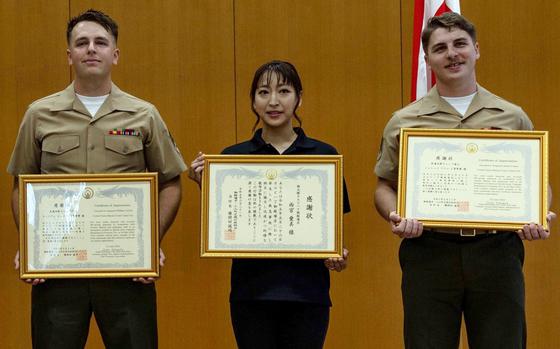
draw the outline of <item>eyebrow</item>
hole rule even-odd
[[[285,84],[280,84],[275,87],[278,88],[290,87],[293,85],[289,84],[287,84],[283,83]],[[259,85],[257,88],[257,89],[262,88],[266,88],[270,89],[271,87],[271,86],[267,84],[262,84],[264,85]]]
[[[78,37],[73,41],[77,42],[83,40],[89,40],[90,38],[86,36],[82,36]],[[110,41],[110,39],[102,36],[96,36],[98,37],[94,37],[93,40],[99,40],[106,41]]]
[[[431,47],[430,51],[433,51],[441,47],[445,47],[447,46],[446,43],[440,42],[435,44]]]
[[[467,41],[468,39],[468,37],[464,36],[460,37],[459,37],[454,40],[453,41],[453,42],[462,41]]]
[[[452,43],[463,42],[467,41],[468,43],[468,38],[466,37],[460,37],[453,40]],[[444,42],[440,42],[435,44],[434,44],[431,49],[431,51],[438,48],[442,46],[446,46],[446,43]]]

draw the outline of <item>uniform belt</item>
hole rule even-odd
[[[472,237],[480,235],[496,234],[497,230],[478,229],[472,228],[425,228],[422,230],[426,232],[437,233],[441,233],[445,234],[458,235],[464,237]]]

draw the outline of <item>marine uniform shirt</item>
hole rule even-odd
[[[440,96],[436,87],[432,88],[427,95],[417,101],[394,113],[385,128],[375,168],[376,175],[387,180],[396,182],[398,178],[399,154],[399,137],[401,128],[480,129],[487,128],[509,130],[532,130],[533,126],[529,118],[521,108],[491,93],[477,84],[477,92],[466,112],[464,117]]]
[[[330,276],[323,260],[311,259],[233,259],[232,264],[230,301],[264,300],[287,301],[299,301],[327,305],[331,304],[329,293],[330,283]],[[293,144],[281,155],[334,155],[338,154],[335,148],[325,143],[307,137],[301,128],[294,128],[297,137]],[[266,143],[262,138],[262,129],[258,129],[251,140],[231,146],[223,150],[222,154],[280,155],[272,145]],[[343,209],[345,213],[350,211],[350,207],[345,184]]]
[[[186,169],[185,163],[157,109],[151,104],[124,92],[113,83],[110,94],[93,118],[75,94],[73,83],[64,90],[36,101],[30,105],[23,119],[7,171],[12,175],[25,174],[105,173],[141,172],[150,171],[159,173],[158,180],[163,183],[177,176]]]

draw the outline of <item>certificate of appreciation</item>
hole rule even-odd
[[[140,173],[142,174],[72,175],[23,175],[19,176],[20,204],[20,228],[21,278],[129,277],[142,277],[157,276],[159,272],[159,258],[157,212],[157,173]]]
[[[206,161],[203,179],[202,212],[202,237],[201,256],[206,257],[309,258],[324,258],[342,255],[342,156],[269,156],[215,155],[206,157]]]
[[[546,226],[547,200],[547,155],[547,131],[449,130],[418,129],[401,129],[401,153],[399,181],[398,208],[399,216],[421,219],[425,226],[512,230],[520,229],[524,224],[532,222]]]

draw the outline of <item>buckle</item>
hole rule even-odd
[[[475,237],[477,234],[476,229],[466,229],[460,228],[460,236],[465,237]]]

